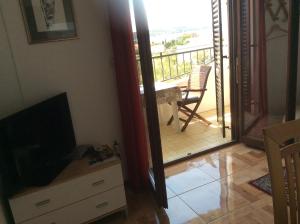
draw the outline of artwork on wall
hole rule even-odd
[[[76,27],[74,19],[73,11],[72,0],[20,0],[22,10],[26,28],[29,43],[37,43],[69,39],[73,39],[77,37]]]
[[[288,4],[287,0],[265,0],[265,6],[267,14],[270,19],[269,26],[270,27],[267,33],[266,34],[267,40],[270,40],[279,38],[286,37],[288,32],[288,23],[287,25],[288,17]]]
[[[265,1],[266,5],[266,8],[270,15],[273,21],[275,22],[279,20],[283,21],[281,22],[286,22],[288,19],[288,10],[287,5],[288,5],[286,0],[277,0],[277,5],[273,3],[276,2],[271,0],[267,0]]]

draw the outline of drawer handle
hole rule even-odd
[[[38,207],[44,206],[50,203],[50,199],[46,199],[46,200],[39,202],[35,204],[37,208]]]
[[[103,203],[96,205],[96,208],[100,209],[101,208],[108,206],[108,202],[103,202]]]
[[[96,187],[97,186],[104,184],[104,180],[102,180],[92,183],[92,186]]]

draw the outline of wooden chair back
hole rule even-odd
[[[187,88],[186,88],[185,92],[187,92],[186,97],[187,99],[190,95],[188,94],[192,94],[194,97],[196,93],[199,98],[204,94],[205,90],[206,92],[206,87],[208,80],[209,75],[211,70],[211,66],[205,65],[201,65],[200,68],[200,72],[198,68],[194,73],[194,71],[189,75]]]
[[[271,178],[272,192],[273,197],[274,219],[275,224],[300,224],[300,144],[299,140],[300,134],[300,120],[296,120],[266,128],[264,131],[265,148],[267,155],[269,170]]]

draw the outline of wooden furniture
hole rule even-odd
[[[88,159],[76,160],[71,163],[52,183],[44,187],[40,187],[28,188],[9,199],[11,210],[16,224],[65,224],[69,223],[76,224],[88,223],[96,220],[102,217],[117,211],[126,210],[126,201],[123,183],[122,171],[120,161],[116,158],[115,160],[102,164],[89,165]]]
[[[162,104],[169,103],[172,107],[172,116],[174,117],[176,130],[180,132],[180,123],[178,115],[178,111],[177,102],[182,100],[182,94],[180,89],[176,84],[163,82],[156,82],[155,84],[155,88],[156,98],[157,104]],[[140,90],[140,91],[143,96],[144,92],[143,88],[141,85]]]
[[[284,224],[289,223],[293,224],[300,223],[300,146],[299,138],[300,134],[300,120],[296,120],[274,126],[263,130],[264,134],[265,148],[267,155],[268,162],[271,179],[273,199],[274,217],[275,224]]]
[[[178,110],[187,116],[187,119],[184,119],[180,118],[180,120],[184,121],[184,125],[181,129],[182,133],[186,129],[188,125],[193,118],[197,118],[201,120],[207,124],[210,125],[211,123],[203,117],[201,115],[197,114],[197,111],[202,101],[204,95],[207,89],[206,88],[207,83],[209,75],[211,70],[211,66],[203,65],[200,67],[200,71],[196,73],[192,73],[189,77],[188,81],[188,85],[182,90],[184,97],[182,100],[178,101],[177,100]],[[173,122],[174,116],[171,116],[170,120],[168,121],[168,125],[169,125]],[[194,104],[193,108],[191,110],[190,105]]]

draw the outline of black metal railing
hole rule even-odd
[[[195,49],[192,50],[167,54],[161,53],[152,57],[152,61],[155,81],[165,81],[173,79],[177,79],[189,74],[193,71],[193,66],[203,64],[207,64],[211,63],[214,59],[213,51],[213,47],[207,47],[203,48]],[[141,75],[140,64],[140,60],[141,59],[137,58],[138,68],[139,68],[139,72]],[[140,77],[140,81],[142,80]]]

